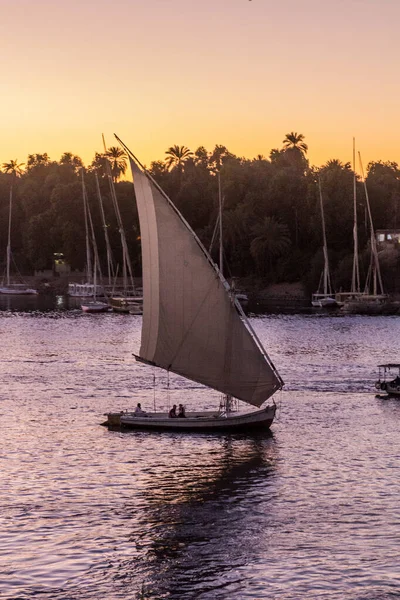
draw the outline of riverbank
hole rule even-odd
[[[298,309],[310,307],[310,299],[302,283],[291,283],[269,284],[264,280],[251,278],[244,278],[235,280],[235,290],[244,292],[249,296],[249,310],[272,309]],[[68,283],[82,283],[85,279],[80,275],[68,275],[70,276],[46,277],[40,276],[24,277],[26,283],[38,290],[40,294],[53,295],[66,295],[68,291]],[[135,285],[138,289],[142,287],[142,282],[141,278],[135,278]],[[116,286],[121,286],[123,282],[122,278],[118,278],[116,282]]]
[[[249,299],[249,303],[248,307],[250,311],[271,310],[302,310],[310,307],[310,298],[301,282],[293,283],[268,284],[265,280],[255,279],[249,280],[243,279],[237,281],[236,286],[239,289],[247,293]]]

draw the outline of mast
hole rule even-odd
[[[105,240],[106,244],[107,260],[108,278],[108,282],[110,286],[112,285],[113,271],[113,265],[112,252],[108,234],[107,224],[106,223],[103,202],[101,194],[98,176],[97,172],[95,172],[95,177],[97,194],[99,203]]]
[[[362,175],[366,199],[367,209],[369,219],[370,227],[370,234],[371,256],[371,265],[373,277],[373,294],[376,295],[378,294],[378,285],[379,283],[380,294],[384,294],[383,286],[380,269],[376,240],[372,218],[372,214],[371,212],[368,192],[364,175],[363,167],[361,159],[361,155],[358,151],[360,165],[361,175]]]
[[[329,265],[328,254],[324,213],[322,192],[320,176],[318,178],[319,194],[322,224],[323,242],[324,265],[323,280],[323,292],[325,296],[332,293],[331,287]]]
[[[352,276],[351,293],[360,293],[360,278],[359,271],[358,248],[358,239],[357,216],[357,194],[356,187],[357,179],[356,181],[355,160],[355,138],[353,138],[353,208],[354,214],[353,237],[354,242],[353,261],[353,269]]]
[[[84,196],[89,225],[90,225],[90,229],[91,239],[93,251],[94,260],[93,275],[93,283],[95,290],[95,294],[97,291],[96,287],[97,285],[97,272],[99,273],[100,279],[102,283],[102,275],[97,243],[95,235],[92,217],[91,213],[87,194],[86,187],[84,187]]]
[[[81,170],[82,188],[82,192],[84,212],[85,233],[86,241],[86,261],[87,279],[88,283],[92,283],[92,272],[93,274],[92,268],[91,257],[89,236],[88,215],[88,210],[86,198],[86,192],[84,178],[84,170],[82,166]]]
[[[116,216],[121,238],[123,261],[123,284],[125,293],[127,293],[128,279],[128,274],[129,274],[132,289],[134,290],[134,284],[133,273],[124,229],[120,212],[110,165],[110,164],[106,156],[106,171],[109,184],[110,192]],[[104,135],[102,135],[105,154],[107,153]]]
[[[223,248],[222,225],[222,196],[221,183],[220,172],[219,170],[217,175],[218,179],[218,188],[219,210],[219,268],[222,276],[223,274]]]
[[[6,278],[7,286],[10,286],[10,275],[11,253],[11,231],[12,211],[13,189],[13,180],[10,187],[9,206],[8,234],[7,252],[6,257]]]

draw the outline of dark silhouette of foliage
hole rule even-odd
[[[122,149],[118,147],[113,146],[108,148],[105,154],[110,164],[111,172],[114,182],[116,182],[121,176],[125,174],[127,167],[127,155]]]
[[[250,160],[236,156],[219,143],[210,151],[201,145],[193,152],[186,146],[172,146],[166,150],[167,159],[152,161],[147,171],[170,197],[208,249],[218,218],[218,175],[220,179],[223,199],[222,238],[224,253],[224,271],[227,276],[266,277],[269,283],[280,281],[303,281],[310,291],[315,291],[323,264],[321,220],[318,186],[318,177],[322,187],[327,238],[332,276],[336,289],[350,288],[353,245],[353,191],[354,175],[350,165],[333,158],[320,167],[310,166],[306,157],[307,147],[303,134],[292,132],[285,136],[282,149],[267,151]],[[65,152],[58,161],[52,161],[47,153],[28,155],[25,168],[16,159],[3,163],[0,173],[0,266],[5,262],[10,186],[13,185],[13,253],[27,273],[52,267],[53,253],[62,252],[73,269],[83,270],[85,262],[85,238],[81,178],[82,160],[71,152]],[[105,263],[106,251],[94,173],[98,174],[108,234],[116,262],[121,264],[122,254],[120,235],[106,175],[109,161],[135,275],[141,275],[140,232],[132,183],[120,179],[126,173],[127,157],[120,148],[112,147],[102,154],[97,153],[86,172],[85,180],[101,261]],[[368,164],[366,181],[375,228],[400,227],[400,171],[397,163],[377,161]],[[364,184],[356,178],[360,270],[365,277],[369,262],[369,225],[366,219]],[[382,256],[383,276],[395,287],[392,274],[399,270],[400,250],[394,248]],[[218,260],[218,235],[212,249],[213,260]]]
[[[294,148],[298,149],[305,154],[308,150],[308,145],[304,141],[304,134],[297,134],[297,132],[292,132],[285,135],[285,139],[283,140],[283,144],[285,149],[290,149]]]
[[[7,163],[3,163],[2,168],[3,172],[5,173],[14,175],[15,177],[19,177],[22,175],[23,171],[22,167],[25,163],[18,163],[17,159],[13,160],[11,160]]]
[[[169,148],[165,153],[167,156],[165,163],[168,169],[175,168],[181,172],[185,163],[193,154],[187,146],[182,146],[174,145]]]

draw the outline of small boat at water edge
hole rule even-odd
[[[386,364],[378,365],[379,373],[379,378],[375,384],[375,388],[379,391],[386,392],[387,396],[385,397],[393,396],[400,397],[400,364],[396,363],[388,363]],[[397,372],[397,374],[394,378],[393,371]]]
[[[110,308],[108,304],[107,303],[95,300],[90,300],[82,303],[81,306],[82,311],[88,313],[95,313],[106,312],[110,310]]]
[[[143,310],[142,309],[143,298],[139,296],[111,296],[109,299],[109,306],[114,312],[136,314],[142,314]]]
[[[265,405],[275,392],[283,388],[283,382],[246,316],[234,292],[196,235],[168,197],[124,144],[117,138],[129,156],[132,171],[139,217],[143,267],[143,314],[140,352],[136,360],[145,365],[160,368],[223,393],[223,400],[218,411],[188,412],[184,418],[175,418],[163,413],[137,413],[132,411],[107,414],[106,425],[112,428],[156,429],[164,431],[248,431],[258,427],[268,429],[274,420],[276,404]],[[242,413],[232,410],[236,399],[258,409]]]
[[[334,294],[326,294],[317,292],[317,293],[312,294],[312,307],[317,308],[331,309],[338,308],[340,305],[336,299]]]
[[[8,283],[5,285],[0,285],[0,294],[11,295],[37,295],[38,293],[37,289],[29,288],[25,283]]]
[[[371,315],[397,315],[400,311],[400,301],[391,299],[387,294],[358,294],[360,295],[348,299],[343,305],[341,309],[343,313],[348,314]]]

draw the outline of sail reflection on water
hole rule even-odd
[[[129,538],[137,553],[120,565],[120,572],[128,588],[132,580],[137,586],[139,578],[143,587],[152,597],[180,598],[197,589],[199,594],[220,588],[236,590],[244,580],[245,573],[240,574],[240,569],[250,561],[257,561],[258,553],[264,553],[267,539],[260,539],[260,532],[266,529],[273,515],[273,493],[268,494],[268,480],[274,477],[277,451],[272,434],[268,432],[259,436],[227,436],[219,439],[217,449],[215,436],[209,436],[208,453],[204,451],[208,438],[201,434],[201,452],[194,436],[182,443],[177,436],[169,435],[165,441],[170,449],[164,459],[166,464],[170,456],[176,456],[172,465],[165,464],[154,473],[148,473],[142,488],[144,496],[139,519],[136,506],[127,507],[127,515],[131,519],[132,529]],[[140,563],[140,574],[136,571]]]

